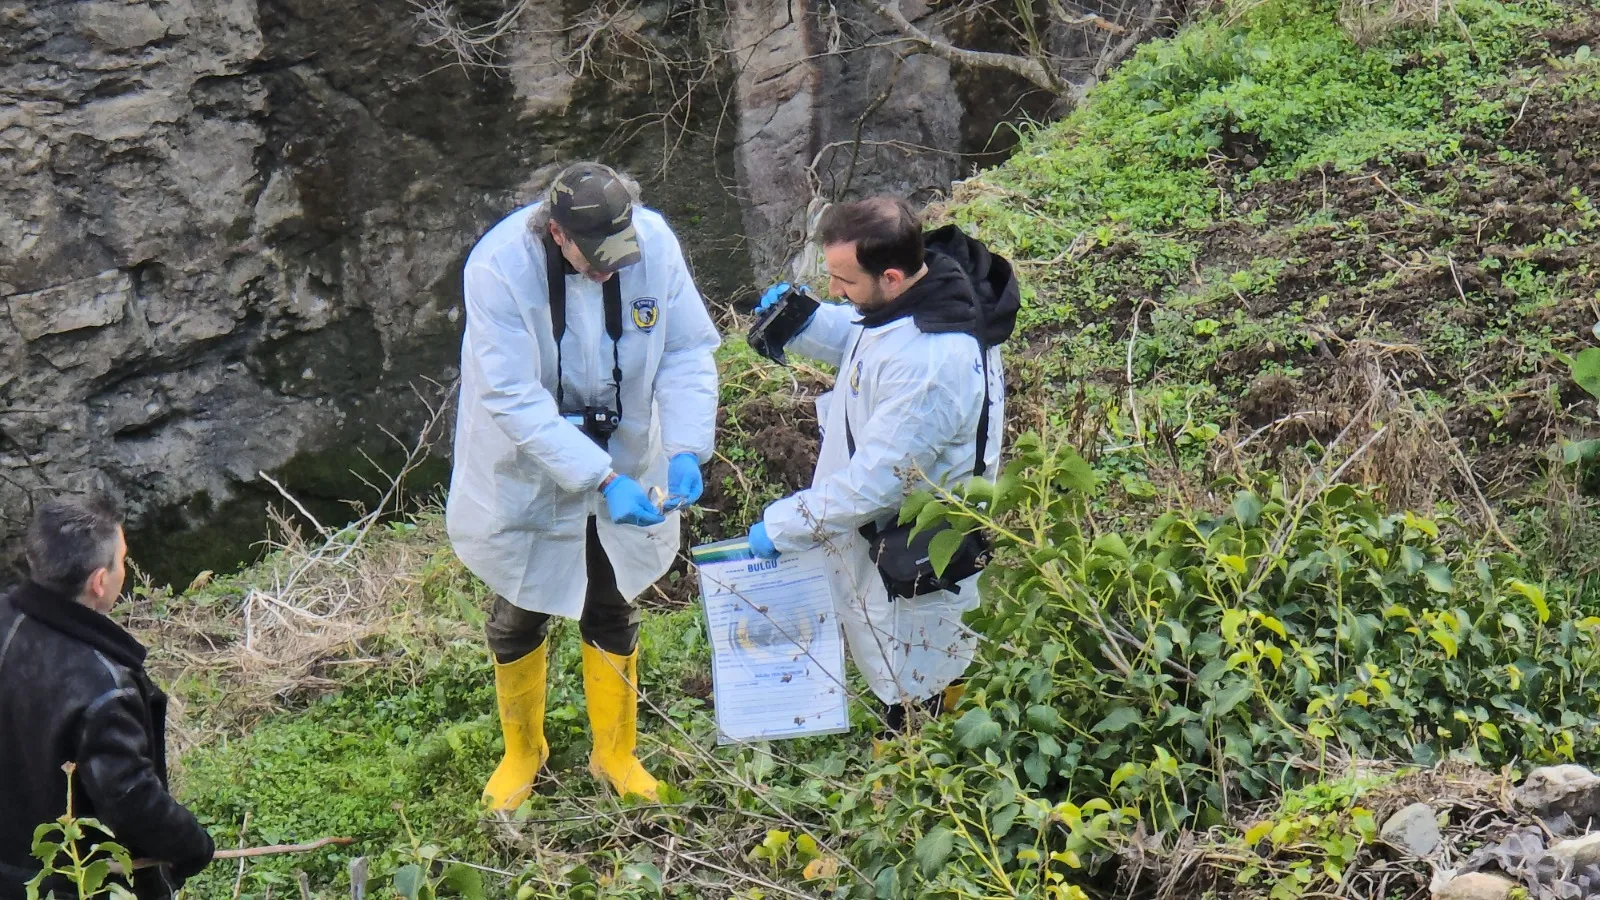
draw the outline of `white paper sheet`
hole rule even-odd
[[[844,650],[821,550],[784,555],[774,562],[756,558],[743,539],[698,546],[691,551],[699,574],[710,643],[719,744],[848,732],[848,702],[844,684]]]

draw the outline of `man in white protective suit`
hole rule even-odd
[[[638,596],[667,571],[680,547],[679,508],[696,502],[702,490],[700,466],[713,450],[717,389],[713,352],[720,342],[673,233],[660,214],[639,205],[637,185],[604,165],[579,162],[558,174],[542,201],[515,211],[493,227],[474,247],[463,270],[466,316],[452,481],[445,514],[449,536],[459,559],[496,594],[487,626],[506,754],[485,788],[484,803],[493,810],[512,811],[526,799],[550,752],[544,734],[550,618],[579,619],[584,689],[593,740],[589,771],[617,792],[655,799],[657,783],[636,757]],[[664,484],[667,493],[661,506],[650,493]]]
[[[965,571],[946,570],[936,587],[907,587],[881,571],[869,549],[890,540],[903,502],[910,492],[931,483],[956,487],[974,474],[994,477],[1003,436],[1004,390],[999,345],[1013,330],[1020,296],[1009,264],[952,225],[924,235],[918,215],[899,198],[877,197],[829,208],[818,225],[832,293],[849,304],[822,303],[794,335],[776,338],[786,349],[838,367],[836,387],[816,401],[823,438],[812,487],[772,503],[748,535],[753,552],[766,557],[825,547],[835,601],[852,658],[875,694],[888,705],[887,730],[901,731],[912,703],[935,714],[959,698],[961,679],[975,652],[976,636],[961,623],[962,614],[979,603],[977,584],[983,551],[975,550]],[[763,311],[792,289],[780,283],[762,298]]]

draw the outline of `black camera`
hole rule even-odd
[[[771,306],[757,313],[758,317],[747,334],[747,342],[758,354],[780,364],[786,364],[785,345],[803,328],[820,306],[819,302],[807,287],[802,286],[792,286]]]
[[[610,436],[616,431],[620,424],[620,413],[606,407],[586,406],[580,411],[563,413],[563,418],[576,426],[587,436],[603,449],[607,449]]]

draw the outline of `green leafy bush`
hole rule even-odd
[[[1096,530],[1087,518],[1093,472],[1073,450],[1026,436],[999,484],[965,491],[965,500],[915,496],[904,512],[922,522],[984,523],[997,533],[1001,558],[986,574],[986,602],[970,624],[986,637],[960,717],[934,723],[894,761],[872,827],[857,846],[879,866],[879,897],[890,880],[953,896],[1017,894],[1025,884],[1062,892],[1068,870],[1093,864],[1136,819],[1150,832],[1220,823],[1228,808],[1321,778],[1330,754],[1433,762],[1449,754],[1494,767],[1515,760],[1566,761],[1596,745],[1600,688],[1600,617],[1582,616],[1563,595],[1529,582],[1513,558],[1470,543],[1452,522],[1387,511],[1369,492],[1344,484],[1292,493],[1268,476],[1238,486],[1224,514],[1168,513],[1137,536]]]
[[[133,862],[127,850],[115,841],[111,831],[96,819],[76,817],[73,812],[72,780],[75,764],[69,763],[63,767],[68,775],[66,812],[54,822],[42,824],[35,830],[31,851],[42,867],[40,872],[25,885],[26,900],[38,900],[42,897],[57,898],[55,892],[45,895],[40,894],[42,883],[53,877],[63,879],[74,888],[72,900],[108,897],[112,900],[131,900],[134,894],[118,882],[109,880],[115,872],[133,872]],[[90,844],[85,852],[84,845],[97,832],[105,836],[106,840]]]

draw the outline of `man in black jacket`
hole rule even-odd
[[[73,762],[74,815],[99,819],[134,856],[160,862],[135,874],[132,887],[139,900],[171,898],[186,879],[206,867],[214,853],[212,838],[168,791],[165,758],[166,697],[144,673],[145,648],[107,616],[124,584],[126,546],[117,510],[104,500],[56,499],[40,507],[25,539],[31,581],[0,600],[0,900],[23,900],[25,884],[41,870],[30,851],[35,827],[63,815],[68,786],[63,764]],[[45,883],[41,896],[56,886],[59,896],[68,896],[65,886]]]

